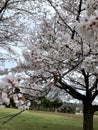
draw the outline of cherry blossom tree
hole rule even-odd
[[[17,1],[5,0],[1,0],[0,3],[0,51],[1,49],[0,54],[0,62],[1,66],[3,62],[4,64],[5,60],[8,61],[9,61],[13,59],[13,54],[15,54],[15,52],[12,48],[14,45],[15,47],[16,41],[18,42],[20,40],[19,33],[21,29],[17,28],[20,26],[17,25],[16,20],[19,16],[17,15],[18,11],[16,13],[13,9],[19,2],[20,1],[15,2]]]
[[[29,67],[29,71],[27,68],[26,72],[30,72],[33,71],[32,77],[32,81],[36,87],[37,84],[41,86],[45,83],[50,87],[50,86],[60,88],[60,89],[65,91],[69,94],[74,98],[79,100],[82,101],[83,105],[83,130],[93,130],[93,118],[94,112],[98,111],[98,105],[94,104],[94,101],[97,100],[98,90],[97,86],[98,80],[98,47],[97,49],[98,45],[97,46],[98,40],[98,14],[97,16],[98,10],[97,11],[98,5],[98,1],[96,0],[86,0],[88,1],[82,0],[76,0],[74,1],[70,0],[66,1],[62,0],[63,1],[57,1],[47,0],[48,4],[52,7],[55,12],[53,16],[49,17],[48,18],[48,13],[44,16],[43,17],[43,22],[41,22],[40,27],[41,27],[34,35],[29,38],[27,42],[29,43],[28,48],[29,49],[25,51],[24,50],[23,55],[25,59],[25,63],[23,64],[24,68]]]
[[[17,52],[17,48],[20,52],[19,48],[25,48],[26,45],[25,41],[28,37],[29,33],[36,28],[37,24],[36,22],[40,19],[38,18],[41,17],[40,2],[36,1],[24,0],[1,0],[0,3],[0,50],[1,48],[0,55],[0,66],[1,64],[1,67],[3,62],[3,67],[6,61],[10,62],[11,61],[12,63],[16,61],[17,62],[20,58],[19,52]],[[2,82],[0,86],[0,104],[4,104],[9,105],[12,99],[16,106],[16,107],[21,109],[23,110],[18,113],[13,115],[9,115],[9,119],[3,122],[4,123],[11,119],[15,116],[19,114],[26,109],[29,109],[30,104],[30,100],[36,100],[40,97],[44,97],[49,92],[50,88],[45,89],[47,88],[46,87],[42,88],[43,87],[38,88],[38,86],[34,86],[30,84],[29,78],[22,78],[24,77],[17,75],[19,76],[11,75],[6,75],[2,80]],[[7,70],[0,70],[0,75],[4,75],[9,73],[10,72],[6,69]],[[29,23],[28,19],[29,17],[30,21]]]
[[[45,7],[44,9],[45,13],[43,13],[36,23],[38,26],[32,30],[29,30],[29,34],[28,37],[24,37],[24,43],[27,48],[23,51],[24,62],[23,59],[14,70],[17,69],[19,73],[23,71],[30,76],[30,83],[26,87],[26,83],[23,88],[20,82],[17,78],[13,79],[7,78],[7,83],[6,81],[8,87],[3,87],[6,85],[2,85],[3,89],[1,89],[1,98],[3,103],[9,104],[10,100],[10,95],[12,96],[17,107],[28,108],[29,104],[30,106],[29,100],[31,100],[35,88],[39,90],[37,95],[43,95],[40,90],[50,90],[50,88],[54,88],[65,91],[69,94],[74,98],[82,101],[83,105],[83,130],[93,130],[93,118],[94,112],[98,110],[98,105],[94,105],[95,98],[97,101],[98,90],[97,86],[98,80],[98,65],[97,67],[98,59],[98,28],[98,0],[65,0],[49,0],[45,1],[39,0],[36,5],[40,5],[41,8],[47,6],[49,10],[47,12]],[[1,9],[1,13],[3,8],[7,6],[4,4]],[[8,0],[5,2],[9,2],[12,0]],[[24,11],[24,8],[21,10]],[[36,97],[36,95],[33,96]],[[34,1],[29,1],[32,2]],[[7,92],[8,89],[8,94]]]
[[[5,61],[10,62],[15,62],[16,59],[16,62],[19,58],[19,56],[17,52],[17,47],[19,51],[19,48],[25,47],[25,39],[27,39],[29,34],[34,26],[35,26],[36,21],[38,20],[40,15],[41,15],[40,4],[39,5],[38,1],[28,0],[1,0],[0,3],[0,51],[0,64],[4,66]],[[40,9],[40,13],[39,11]],[[29,21],[30,19],[30,23]]]
[[[17,53],[14,51],[17,50],[17,46],[19,51],[19,46],[22,50],[23,47],[24,49],[27,43],[25,41],[34,29],[36,28],[38,20],[42,17],[42,13],[43,9],[45,11],[43,7],[41,10],[40,5],[42,2],[31,0],[3,0],[1,1],[0,2],[0,29],[1,27],[0,35],[0,47],[2,50],[1,54],[2,58],[1,58],[0,62],[4,62],[5,60],[12,61],[12,58],[18,61],[19,59],[18,51]],[[18,92],[21,97],[23,96],[19,93],[26,93],[23,95],[30,95],[27,97],[31,98],[30,94],[30,90],[33,96],[37,98],[37,94],[38,96],[39,97],[45,95],[45,93],[47,93],[46,89],[43,88],[43,91],[42,91],[38,89],[37,88],[33,89],[33,86],[27,85],[25,85],[30,83],[28,80],[24,79],[25,80],[24,85],[26,87],[26,91],[24,88],[21,88],[21,91],[18,87],[22,86],[20,85],[16,84],[21,82],[15,78],[17,77],[7,75],[9,76],[6,77],[5,75],[4,82],[2,78],[2,82],[4,83],[1,83],[1,103],[5,103],[8,105],[10,102],[10,97],[12,97],[14,101],[15,104],[16,102],[16,107],[20,108],[18,103],[17,105],[17,101],[19,103],[17,94]],[[7,74],[8,72],[8,70],[1,70],[0,73],[2,75]],[[21,108],[23,108],[23,103],[25,107],[26,106],[24,102],[25,101],[20,100],[22,106]],[[11,88],[14,88],[15,89],[15,93],[14,90]],[[17,88],[17,93],[16,91],[16,86]],[[28,20],[29,17],[30,23]],[[24,100],[26,98],[22,99]],[[5,52],[6,50],[6,54]],[[40,89],[42,89],[41,87]],[[33,93],[34,91],[34,95]],[[15,94],[15,98],[14,96]],[[43,6],[44,8],[44,5]],[[22,77],[21,78],[22,80]],[[28,86],[30,87],[27,87]],[[38,92],[35,92],[36,91]]]

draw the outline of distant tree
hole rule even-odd
[[[68,113],[75,114],[76,112],[76,105],[73,103],[68,103],[64,102],[61,106],[57,108],[58,113],[59,112]]]
[[[54,111],[59,107],[63,105],[63,104],[60,100],[56,99],[52,102],[52,106],[54,109]]]
[[[41,103],[42,107],[45,108],[46,111],[50,109],[51,107],[52,109],[52,104],[50,100],[46,98],[42,98]]]
[[[39,98],[39,99],[34,101],[34,99],[31,104],[30,109],[40,110],[49,111],[54,111],[59,107],[64,104],[61,102],[63,101],[57,100],[59,99],[51,100],[46,97],[43,97]]]

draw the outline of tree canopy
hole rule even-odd
[[[0,44],[2,48],[6,47],[11,54],[11,46],[23,45],[22,50],[22,58],[19,58],[17,64],[16,68],[11,69],[13,73],[19,72],[23,72],[30,78],[25,78],[21,76],[18,78],[13,75],[10,79],[9,76],[5,77],[6,81],[4,81],[1,90],[1,102],[10,103],[10,98],[14,98],[14,101],[18,107],[25,109],[24,104],[27,106],[31,105],[29,101],[39,97],[44,96],[51,90],[57,90],[52,92],[57,96],[57,93],[62,90],[68,93],[74,98],[83,101],[83,109],[84,119],[83,126],[84,130],[93,130],[93,116],[94,112],[98,110],[98,105],[93,104],[98,94],[98,90],[97,86],[98,80],[98,0],[62,0],[46,0],[48,1],[40,0],[35,1],[33,0],[21,0],[23,1],[15,0],[3,0],[0,4],[0,16],[1,14],[0,26],[1,30],[0,35]],[[4,101],[4,96],[6,98]]]

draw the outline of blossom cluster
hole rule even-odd
[[[86,17],[82,19],[81,20],[79,24],[78,22],[78,27],[80,35],[87,41],[89,42],[93,42],[93,43],[98,40],[98,16],[96,13],[96,15],[88,17]]]
[[[28,101],[26,96],[25,98],[25,96],[20,86],[20,84],[21,86],[23,81],[20,80],[22,80],[22,76],[21,78],[19,74],[19,76],[15,76],[11,75],[13,76],[5,76],[2,80],[2,82],[0,88],[1,97],[0,104],[3,104],[10,105],[11,101],[13,100],[14,103],[17,108],[25,110],[23,109],[29,109],[29,108],[31,104],[28,98]]]

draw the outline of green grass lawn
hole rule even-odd
[[[9,122],[4,125],[0,124],[0,130],[82,130],[82,116],[78,115],[64,114],[59,114],[43,112],[26,111],[24,112],[13,119],[9,121]],[[0,117],[10,114],[13,114],[19,112],[19,110],[14,109],[10,109],[6,108],[4,109],[0,109]],[[98,121],[98,117],[96,116],[94,120],[94,127],[95,129],[93,130],[98,130],[98,124],[97,126]]]

